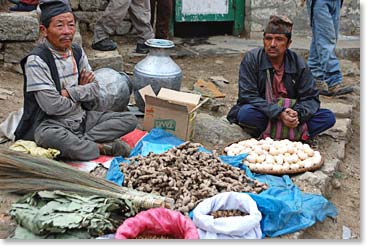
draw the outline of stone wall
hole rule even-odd
[[[309,19],[307,12],[306,3],[303,7],[301,4],[302,0],[246,0],[246,5],[251,11],[246,11],[245,20],[245,28],[247,28],[245,31],[247,35],[252,38],[257,38],[262,36],[263,29],[270,15],[276,14],[277,15],[287,15],[294,23],[293,34],[301,36],[311,36],[311,30],[309,24]],[[359,0],[344,0],[344,2],[341,13],[340,35],[360,35],[360,5]]]
[[[30,12],[11,12],[7,13],[3,12],[0,12],[0,62],[3,62],[4,67],[20,72],[20,68],[18,65],[21,59],[35,47],[40,40],[39,23],[38,14],[34,11]],[[77,25],[77,31],[74,37],[73,42],[81,45],[82,43],[81,37],[78,24]]]
[[[13,70],[19,71],[20,67],[15,65],[31,50],[35,47],[39,38],[39,23],[37,14],[34,12],[18,12],[16,13],[0,13],[0,61],[3,61],[5,67],[9,67],[15,69]]]

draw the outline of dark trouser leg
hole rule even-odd
[[[136,128],[137,124],[137,118],[132,114],[128,112],[107,112],[87,111],[84,139],[90,140],[99,143],[104,143],[112,141],[132,131]]]
[[[151,18],[150,22],[152,27],[154,27],[155,16],[156,10],[156,1],[158,0],[150,0],[151,14]]]
[[[99,151],[98,144],[93,141],[89,140],[82,139],[77,135],[82,135],[67,129],[67,127],[56,121],[50,120],[46,120],[37,127],[35,131],[35,141],[37,145],[46,148],[51,148],[56,149],[60,151],[60,157],[71,160],[79,160],[83,161],[95,159],[100,155]]]
[[[239,111],[237,117],[240,126],[253,137],[259,137],[262,132],[266,129],[268,123],[268,119],[266,115],[251,105],[243,105]]]
[[[334,125],[336,121],[335,114],[331,111],[327,109],[319,109],[310,120],[307,121],[308,130],[311,138],[330,128]]]
[[[158,0],[157,5],[156,27],[155,33],[155,37],[157,38],[164,39],[168,39],[169,25],[171,15],[172,11],[172,0]]]

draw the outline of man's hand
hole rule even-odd
[[[62,89],[61,91],[61,95],[65,97],[70,98],[70,96],[67,90],[66,89]]]
[[[83,85],[93,82],[95,78],[94,73],[91,71],[86,71],[84,68],[80,74],[80,85]]]
[[[299,125],[298,114],[296,111],[290,108],[286,108],[280,115],[279,117],[286,126],[290,128],[294,128],[298,126]]]

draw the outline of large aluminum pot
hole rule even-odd
[[[135,102],[138,107],[140,111],[144,112],[145,106],[144,102],[138,90],[150,84],[154,92],[155,92],[157,95],[162,87],[179,91],[181,87],[182,75],[182,71],[178,65],[173,61],[169,55],[169,49],[174,47],[174,43],[172,41],[163,39],[150,39],[145,42],[146,45],[150,46],[150,50],[148,55],[141,61],[135,65],[134,69],[133,86]]]
[[[126,111],[130,100],[130,96],[132,92],[132,83],[128,75],[122,72],[118,72],[111,68],[100,68],[94,72],[96,81],[97,81],[100,87],[99,96],[98,100],[94,104],[92,110],[99,111],[115,111],[117,112]]]

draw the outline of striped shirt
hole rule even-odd
[[[25,65],[25,72],[27,79],[27,92],[35,92],[35,96],[38,103],[42,110],[46,112],[48,115],[52,115],[55,120],[66,121],[81,122],[85,114],[85,113],[81,106],[81,102],[89,101],[98,97],[99,86],[95,81],[86,85],[78,85],[78,78],[79,76],[76,62],[71,49],[63,53],[56,51],[46,39],[45,44],[51,51],[54,58],[60,81],[61,89],[66,89],[68,92],[71,98],[62,97],[57,90],[52,78],[50,69],[46,63],[38,56],[34,55],[29,56]],[[79,63],[80,72],[84,69],[87,71],[92,71],[84,51],[82,49],[82,56]]]

